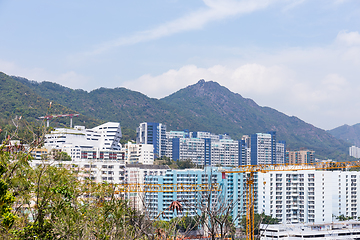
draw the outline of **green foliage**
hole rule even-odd
[[[45,94],[36,92],[21,82],[17,81],[1,72],[0,73],[0,107],[1,111],[0,122],[0,128],[2,131],[0,134],[0,141],[6,138],[6,133],[14,132],[15,127],[11,120],[21,116],[22,120],[33,124],[40,123],[39,117],[51,114],[60,114],[75,113],[77,112],[61,105],[52,100],[46,99]],[[89,127],[97,125],[103,122],[83,115],[73,118],[74,124],[80,124],[84,125],[84,123]],[[56,118],[51,121],[51,126],[69,126],[69,118]],[[26,130],[24,129],[18,134],[25,137]],[[50,101],[52,101],[51,108],[50,107]],[[26,137],[30,140],[30,135]]]
[[[187,230],[197,230],[199,226],[197,221],[195,216],[195,218],[193,217],[185,216],[179,219],[175,218],[170,221],[170,223],[176,222],[176,229],[181,230],[179,231],[184,232]]]
[[[356,217],[350,216],[344,216],[343,214],[341,215],[340,215],[336,217],[335,218],[340,221],[345,221],[354,219],[358,219]]]
[[[263,214],[265,213],[257,214],[257,212],[254,216],[254,228],[255,226],[254,232],[256,236],[258,233],[260,224],[278,224],[279,222],[279,220],[270,216]],[[241,219],[240,223],[239,223],[243,231],[247,230],[246,229],[246,216],[244,215]]]
[[[59,161],[71,161],[71,157],[65,152],[59,151],[54,150],[56,151],[53,152],[54,156],[54,160]]]
[[[170,168],[175,169],[181,169],[196,168],[197,166],[197,165],[193,163],[191,159],[183,160],[179,160],[175,161],[168,157],[164,156],[160,158],[158,158],[156,159],[154,164],[161,165],[168,165]]]

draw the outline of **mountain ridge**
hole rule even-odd
[[[331,155],[338,151],[346,152],[348,145],[344,142],[335,138],[324,130],[307,123],[295,116],[289,116],[269,107],[260,107],[256,102],[251,99],[243,98],[239,93],[233,93],[228,89],[215,82],[206,82],[201,80],[197,83],[182,89],[160,100],[166,101],[168,104],[179,107],[191,108],[198,120],[207,123],[205,117],[212,113],[214,118],[222,121],[225,117],[228,123],[221,128],[224,133],[233,130],[237,136],[244,134],[253,134],[257,132],[277,131],[277,140],[287,140],[287,146],[291,149],[298,149],[303,147],[315,150],[318,154],[322,154],[323,149],[328,148],[328,151],[332,151]],[[241,130],[236,130],[236,128],[241,128]]]
[[[334,136],[335,138],[343,140],[350,143],[355,146],[360,147],[360,123],[358,123],[351,126],[347,124],[345,124],[336,128],[326,131],[328,132]]]
[[[175,92],[166,97],[159,99],[150,98],[142,93],[123,88],[100,88],[87,92],[83,90],[74,90],[55,83],[47,82],[35,83],[23,78],[13,77],[14,80],[21,81],[35,92],[88,116],[93,116],[104,121],[119,121],[125,127],[135,129],[140,122],[150,121],[155,122],[161,122],[167,125],[168,130],[178,130],[189,129],[193,131],[207,131],[215,133],[227,133],[235,139],[240,139],[243,134],[253,134],[258,132],[277,131],[277,140],[286,140],[289,149],[309,148],[315,150],[318,157],[325,158],[348,159],[347,153],[348,143],[337,139],[324,130],[315,127],[294,116],[289,116],[269,107],[261,107],[253,99],[243,98],[240,94],[231,92],[230,90],[216,82],[201,80]]]

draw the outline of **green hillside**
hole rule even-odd
[[[0,135],[0,141],[4,138],[6,132],[11,132],[14,128],[14,124],[12,123],[12,119],[19,118],[21,117],[23,123],[28,122],[32,124],[41,124],[42,121],[37,118],[49,114],[61,114],[76,113],[76,111],[63,106],[54,101],[42,97],[27,86],[22,83],[15,80],[4,73],[0,72],[0,127],[3,131]],[[74,118],[74,124],[80,124],[92,127],[102,122],[86,116],[82,115]],[[69,119],[57,118],[51,121],[51,126],[65,126],[69,125]],[[50,101],[52,101],[51,108],[50,108]]]
[[[118,88],[112,89],[102,88],[87,92],[83,90],[74,90],[55,83],[47,82],[38,83],[22,78],[15,77],[15,79],[25,84],[38,93],[48,98],[58,102],[85,115],[106,121],[110,121],[121,122],[121,126],[131,129],[136,129],[141,122],[159,122],[166,123],[169,129],[182,129],[186,126],[197,127],[202,126],[192,120],[192,116],[181,110],[168,105],[157,99],[150,98],[141,93],[129,90],[125,88]]]
[[[202,80],[196,84],[185,88],[173,94],[162,99],[163,102],[178,108],[187,109],[193,113],[196,121],[205,123],[206,129],[212,129],[218,133],[223,132],[228,133],[236,138],[238,138],[244,134],[248,135],[259,132],[276,131],[278,140],[286,140],[288,149],[298,149],[302,147],[315,150],[317,157],[324,158],[328,157],[336,159],[351,159],[347,155],[348,144],[341,140],[335,138],[324,130],[315,127],[303,121],[296,117],[290,117],[269,107],[261,107],[252,100],[244,98],[240,95],[232,92],[215,82],[206,82]]]
[[[260,107],[253,100],[244,98],[240,95],[232,92],[215,82],[206,82],[202,80],[195,84],[180,90],[161,100],[150,98],[141,93],[122,88],[108,89],[102,88],[87,92],[83,90],[74,90],[55,83],[45,82],[40,83],[17,77],[12,78],[30,88],[35,92],[46,98],[50,99],[85,115],[106,121],[119,121],[131,136],[135,137],[135,128],[142,122],[161,122],[167,125],[167,130],[177,130],[188,129],[192,131],[208,131],[216,133],[227,133],[235,139],[239,139],[244,134],[251,134],[259,132],[276,131],[278,140],[285,140],[289,149],[309,148],[316,151],[316,156],[320,158],[331,158],[339,160],[351,159],[347,153],[348,143],[337,139],[325,131],[303,121],[296,117],[290,117],[269,107]]]
[[[356,145],[354,146],[360,147],[360,123],[350,126],[348,125],[344,125],[328,131],[331,134],[338,139],[340,139],[350,143],[352,145]]]

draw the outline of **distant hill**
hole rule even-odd
[[[331,130],[328,130],[328,132],[338,139],[340,139],[350,143],[350,144],[360,147],[360,123],[359,123],[352,126],[346,125],[347,124],[344,125]]]
[[[348,143],[337,139],[325,131],[309,124],[296,117],[290,117],[269,107],[261,107],[252,100],[244,98],[240,95],[232,92],[215,82],[201,80],[197,83],[180,90],[162,99],[150,98],[141,93],[122,88],[108,89],[102,88],[87,92],[83,90],[74,90],[55,83],[45,82],[40,83],[17,77],[12,78],[25,85],[43,97],[50,99],[88,116],[106,121],[120,121],[123,127],[134,130],[143,121],[161,122],[167,125],[167,130],[179,130],[188,129],[192,131],[209,131],[215,133],[227,133],[235,139],[239,139],[244,134],[251,134],[259,132],[277,131],[277,140],[286,140],[288,149],[308,148],[316,151],[316,156],[320,158],[329,158],[341,160],[349,159],[347,153]]]
[[[76,111],[63,106],[53,101],[43,97],[22,83],[15,80],[4,73],[0,72],[0,127],[3,130],[0,136],[0,142],[4,137],[6,132],[10,132],[15,128],[11,121],[13,119],[17,116],[22,118],[23,121],[35,123],[39,123],[42,121],[37,118],[49,114],[59,114],[76,113]],[[74,124],[87,124],[89,127],[94,126],[102,122],[101,120],[96,120],[87,116],[82,115],[74,118]],[[52,122],[52,126],[67,126],[69,123],[69,119],[58,118]],[[50,104],[50,100],[52,103],[51,108],[49,108]]]
[[[101,88],[88,92],[81,90],[75,90],[50,82],[43,82],[39,83],[22,78],[14,77],[16,80],[21,82],[43,96],[58,102],[85,115],[106,121],[112,121],[121,122],[121,125],[127,128],[136,129],[142,121],[166,123],[169,129],[183,129],[184,126],[194,127],[198,124],[192,121],[192,116],[181,110],[168,105],[157,99],[150,98],[143,94],[138,92],[129,90],[125,88],[115,88],[113,89]]]
[[[192,113],[196,121],[204,123],[206,129],[216,129],[217,132],[224,132],[229,134],[238,138],[244,134],[251,134],[259,132],[277,131],[277,140],[286,140],[288,148],[293,149],[306,148],[315,150],[318,157],[343,158],[349,158],[346,153],[349,144],[341,140],[335,138],[324,130],[315,127],[294,116],[290,117],[274,109],[267,107],[261,107],[252,100],[244,98],[239,94],[234,93],[215,82],[206,82],[202,80],[196,84],[187,87],[160,100],[177,108],[186,109]]]

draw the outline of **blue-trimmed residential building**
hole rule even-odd
[[[240,145],[239,141],[231,139],[228,135],[217,135],[206,132],[198,132],[178,131],[171,131],[166,133],[167,139],[166,156],[176,160],[184,160],[191,159],[196,164],[200,166],[237,166],[242,164],[245,162],[246,155],[244,150],[245,146]]]
[[[282,141],[276,142],[276,131],[272,131],[267,133],[258,133],[251,135],[251,165],[265,164],[269,164],[286,163],[286,142]]]
[[[136,130],[137,134],[136,143],[139,144],[150,144],[154,146],[154,157],[155,159],[160,157],[165,156],[166,148],[166,125],[159,123],[149,122],[145,122],[140,124],[138,128]]]
[[[226,175],[222,174],[221,170],[226,168],[206,167],[203,169],[168,170],[164,176],[147,176],[145,179],[145,183],[152,184],[200,184],[219,183],[221,187],[222,191],[218,192],[213,192],[211,195],[211,207],[213,208],[222,207],[228,204],[233,204],[233,208],[231,214],[237,225],[245,210],[245,201],[243,173],[227,173]],[[209,192],[202,192],[193,191],[189,192],[163,192],[153,193],[149,192],[145,194],[145,202],[147,212],[152,219],[157,218],[168,221],[177,216],[188,216],[193,217],[201,215],[201,208],[206,202]],[[177,213],[169,210],[169,206],[174,201],[178,201],[182,204],[184,209],[182,213]]]

